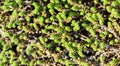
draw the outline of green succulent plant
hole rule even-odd
[[[22,0],[17,1],[19,0],[15,0],[16,2],[17,3],[21,5],[24,1]]]
[[[55,4],[54,3],[50,3],[46,5],[48,6],[47,7],[51,9],[53,9]]]
[[[32,61],[30,61],[29,65],[32,66],[34,66],[35,63],[33,59]]]
[[[65,60],[65,64],[68,65],[72,64],[72,61],[70,60]]]
[[[92,7],[91,10],[92,12],[96,12],[98,10],[94,7]]]
[[[9,11],[10,9],[7,5],[4,5],[0,7],[5,11]]]
[[[103,62],[104,62],[106,57],[102,55],[100,57],[100,61]]]
[[[98,0],[94,0],[94,3],[97,4],[100,2]]]
[[[57,46],[56,51],[60,51],[61,49],[62,48],[58,47]]]
[[[40,36],[39,39],[43,45],[44,44],[46,43],[46,42],[44,37]]]
[[[16,66],[36,66],[41,65],[45,66],[48,65],[48,66],[56,64],[57,65],[64,66],[92,66],[90,65],[97,66],[101,66],[99,65],[106,66],[119,66],[119,53],[116,51],[119,51],[119,47],[120,41],[119,43],[120,38],[119,33],[120,35],[120,23],[119,25],[120,12],[119,10],[120,0],[110,1],[112,0],[94,0],[92,1],[82,0],[33,0],[1,0],[0,3],[0,66],[9,66],[7,65]],[[115,52],[113,51],[111,50],[115,50]]]
[[[44,17],[40,16],[39,15],[38,20],[40,25],[44,25],[44,21],[45,21]]]
[[[18,61],[14,61],[12,65],[13,66],[18,66],[19,65]]]
[[[81,50],[79,50],[78,53],[80,57],[85,58],[85,56]]]
[[[36,31],[40,30],[38,29],[40,28],[36,25],[38,24],[33,23],[33,25]]]
[[[70,8],[74,11],[78,11],[79,9],[79,7],[74,5]]]
[[[85,62],[80,63],[84,66],[88,66],[90,65],[86,62]]]
[[[106,42],[101,42],[100,44],[100,48],[103,49],[104,49],[106,44],[104,43]]]
[[[4,66],[6,65],[2,62],[0,62],[0,66]]]
[[[69,56],[73,58],[77,58],[77,57],[76,53],[72,52],[71,53],[70,51]]]
[[[109,12],[113,11],[112,10],[112,6],[106,6],[106,10]]]

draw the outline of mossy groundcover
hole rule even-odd
[[[0,0],[0,66],[120,66],[120,0]]]

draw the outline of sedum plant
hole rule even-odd
[[[119,11],[120,0],[113,0],[115,1],[109,0],[61,0],[0,0],[0,66],[53,66],[104,66],[119,66],[119,62],[120,62],[119,58],[120,38],[120,21],[119,23],[120,15],[120,9]]]

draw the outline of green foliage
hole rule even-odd
[[[38,19],[40,25],[44,25],[44,20],[45,22],[44,17],[40,16],[39,16]]]
[[[107,11],[110,12],[112,11],[112,6],[106,6]]]
[[[119,58],[120,30],[120,24],[119,20],[120,16],[120,10],[119,4],[120,6],[120,0],[114,0],[116,1],[108,0],[92,0],[94,1],[88,0],[90,1],[84,0],[32,0],[1,0],[0,3],[0,66],[9,66],[7,65],[14,66],[40,66],[38,65],[44,66],[48,66],[53,65],[58,63],[58,65],[63,66],[92,66],[101,66],[99,65],[106,66],[118,66],[119,64]]]
[[[89,44],[90,42],[91,44],[92,40],[91,38],[87,38],[86,40]]]
[[[96,12],[98,10],[94,7],[92,7],[91,10],[92,12]]]
[[[119,59],[113,58],[112,57],[112,61],[109,62],[110,66],[114,66],[119,64]]]
[[[28,22],[30,22],[30,17],[28,15],[26,18],[27,23]]]
[[[81,62],[82,66],[88,66],[90,65],[86,62],[82,62],[82,64]]]
[[[6,65],[2,62],[0,62],[0,66],[4,66]]]
[[[9,49],[10,47],[10,45],[5,44],[3,47],[3,49],[4,51]]]
[[[92,19],[92,14],[90,13],[89,12],[86,16],[86,19],[91,22],[94,23],[95,21],[93,17]]]
[[[118,10],[116,9],[112,9],[111,14],[112,16],[116,18],[120,18],[120,14]]]
[[[77,56],[75,52],[70,52],[69,55],[71,57],[74,59],[75,58],[77,58]]]
[[[101,42],[100,44],[100,48],[103,49],[105,48],[105,42]]]
[[[118,1],[113,1],[111,5],[114,7],[120,4]]]
[[[68,65],[72,64],[72,61],[70,60],[65,60],[65,64]]]
[[[104,19],[100,13],[97,13],[97,14],[99,21],[100,25],[104,25]]]
[[[51,9],[55,8],[54,7],[54,3],[50,3],[46,5],[48,6],[47,7]]]
[[[81,50],[79,50],[78,53],[80,57],[85,58],[85,56]]]
[[[37,24],[34,23],[33,25],[36,31],[40,30],[39,29],[39,26],[38,28]]]
[[[37,2],[33,2],[32,5],[36,8],[34,9],[39,9],[39,4]]]
[[[18,61],[14,61],[12,65],[13,66],[18,66],[19,65]]]
[[[71,5],[75,4],[74,3],[74,0],[67,0],[67,2]]]
[[[78,11],[79,9],[79,7],[74,5],[73,5],[71,9],[74,11]]]
[[[71,31],[71,27],[70,26],[66,26],[65,29],[67,31]]]
[[[39,39],[43,45],[44,44],[46,43],[45,38],[44,39],[41,35],[39,38]]]
[[[29,66],[34,66],[35,61],[34,63],[33,59],[29,64]]]
[[[18,3],[20,5],[22,5],[23,1],[24,0],[15,0],[17,4]]]
[[[0,7],[5,11],[11,10],[10,9],[7,5],[4,5]]]
[[[105,56],[101,55],[100,57],[100,61],[103,62],[105,61]]]

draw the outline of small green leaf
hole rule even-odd
[[[100,61],[103,62],[105,61],[105,56],[104,55],[100,55]]]
[[[82,66],[88,66],[90,65],[86,62],[81,62]]]
[[[60,51],[61,49],[62,48],[58,47],[57,46],[56,51]]]
[[[87,27],[88,25],[88,24],[84,22],[80,25],[82,25],[82,27]]]
[[[55,21],[56,19],[56,17],[55,16],[51,16],[50,19],[51,21]]]
[[[89,43],[93,42],[92,41],[92,39],[91,38],[87,38],[86,42],[87,41]]]
[[[97,12],[97,16],[99,20],[100,25],[104,25],[104,17],[103,19],[102,14],[98,13]]]
[[[77,58],[77,55],[73,52],[69,52],[69,56],[73,58],[73,59]]]
[[[113,27],[112,22],[109,22],[107,23],[109,28],[112,28]]]
[[[113,40],[117,43],[120,41],[117,39]]]
[[[25,0],[15,0],[16,2],[16,4],[17,2],[19,6],[23,6],[22,5],[24,1]]]
[[[47,7],[51,9],[55,8],[54,7],[54,3],[50,3],[46,5],[48,6]]]
[[[70,26],[66,26],[65,29],[67,31],[71,31],[72,28]]]
[[[28,15],[26,18],[27,23],[28,22],[30,22],[30,18],[31,19]]]
[[[57,14],[56,18],[61,21],[62,19],[63,21],[63,19],[60,14]]]
[[[10,45],[6,44],[3,46],[3,49],[4,51],[9,49],[10,47]]]
[[[3,5],[1,8],[5,11],[11,10],[10,9],[7,5]]]
[[[43,45],[44,44],[46,43],[45,38],[44,39],[41,35],[39,38],[39,39]]]
[[[78,53],[80,57],[84,58],[86,56],[82,53],[83,52],[79,50]]]
[[[23,17],[25,14],[25,12],[21,12],[23,11],[19,12],[19,16]]]
[[[74,5],[73,5],[71,9],[74,11],[78,11],[79,9],[79,7]]]
[[[18,61],[14,61],[12,65],[13,66],[19,66],[19,65]]]
[[[56,25],[51,25],[46,28],[48,29],[53,29],[57,27]]]
[[[41,32],[47,34],[48,32],[48,30],[46,29],[42,29]]]
[[[72,45],[73,47],[77,47],[78,44],[75,42],[73,42]]]
[[[59,43],[60,43],[61,39],[57,38],[56,39],[55,37],[54,42]]]
[[[97,10],[96,7],[91,7],[91,11],[94,12],[98,11]]]
[[[103,49],[105,48],[105,42],[101,42],[100,44],[100,48]]]
[[[107,11],[110,12],[112,11],[112,7],[110,6],[106,6]]]
[[[53,9],[49,9],[49,13],[52,15],[56,14],[55,13],[55,10]]]
[[[50,18],[46,18],[45,21],[47,23],[51,23],[51,22]]]
[[[117,1],[113,1],[111,5],[114,7],[118,5],[120,5],[120,3]]]
[[[34,66],[35,63],[32,59],[29,64],[29,66]]]
[[[112,40],[108,43],[110,43],[110,45],[114,45],[114,40]]]
[[[58,11],[62,10],[62,6],[59,4],[55,4],[54,9],[58,10]]]
[[[0,66],[4,66],[6,65],[2,62],[0,62]]]
[[[61,17],[64,19],[68,18],[67,17],[67,13],[68,12],[64,11],[61,13]]]
[[[72,64],[73,62],[72,61],[67,59],[66,61],[65,59],[65,63],[68,65]]]
[[[67,0],[68,3],[72,5],[74,4],[74,0]]]
[[[23,30],[26,32],[30,32],[29,28],[25,26],[23,26]]]
[[[48,43],[46,47],[51,50],[53,49],[53,47],[52,49],[53,45],[54,44],[50,43],[49,44]]]
[[[40,16],[39,15],[38,20],[40,25],[44,25],[44,21],[45,21],[44,17]]]
[[[59,27],[54,30],[58,32],[58,33],[62,33],[64,30],[61,28]]]
[[[32,5],[36,8],[34,9],[39,9],[39,4],[37,2],[33,2]]]
[[[36,23],[33,23],[33,25],[36,31],[40,30],[39,29],[39,28]]]
[[[94,0],[94,3],[97,4],[99,3],[99,0]]]

